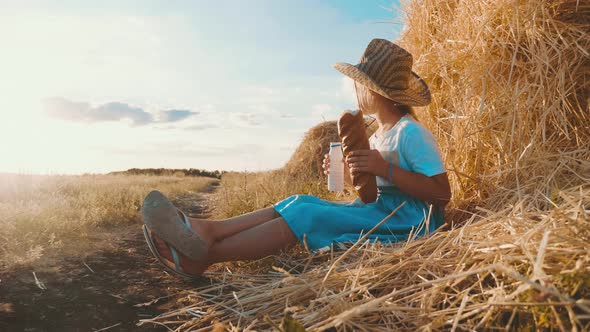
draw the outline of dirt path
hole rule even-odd
[[[116,243],[111,249],[95,252],[83,258],[69,259],[60,262],[58,266],[36,271],[34,276],[31,268],[22,267],[0,275],[0,331],[100,331],[167,331],[162,326],[136,326],[138,320],[153,317],[178,305],[179,294],[182,290],[200,285],[168,275],[153,258],[146,246],[139,224],[118,227],[108,231],[116,234]],[[205,193],[187,193],[173,202],[192,217],[208,217],[207,201],[215,186],[210,186]],[[36,283],[35,275],[40,283]]]

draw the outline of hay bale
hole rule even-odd
[[[298,147],[290,159],[281,170],[288,174],[300,177],[306,177],[310,175],[315,178],[319,177],[323,177],[323,171],[322,166],[323,160],[323,156],[329,152],[329,142],[339,142],[340,140],[336,121],[325,121],[313,127],[307,131]],[[369,117],[365,118],[367,126],[367,135],[371,135],[377,128],[375,121]]]
[[[322,166],[323,162],[323,156],[329,152],[329,142],[340,142],[336,121],[328,121],[319,124],[310,129],[304,136],[302,141],[288,162],[282,169],[289,174],[297,176],[310,175],[314,177],[323,177],[323,172]]]
[[[588,106],[590,85],[590,5],[588,1],[569,0],[565,1],[451,0],[427,0],[423,1],[406,1],[404,5],[407,27],[399,42],[416,56],[415,69],[431,86],[433,101],[429,107],[418,110],[421,120],[436,134],[450,172],[455,200],[467,202],[480,201],[488,207],[494,209],[523,200],[533,207],[547,207],[546,197],[555,189],[570,187],[585,182],[589,171],[590,112]]]

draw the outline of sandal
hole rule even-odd
[[[143,233],[149,248],[154,257],[157,259],[160,264],[164,266],[167,270],[176,275],[187,279],[194,280],[200,280],[200,277],[185,273],[182,269],[180,265],[180,258],[178,253],[176,249],[172,246],[165,242],[172,255],[173,261],[175,267],[173,268],[165,263],[169,260],[161,256],[157,249],[152,237],[151,232],[146,225],[142,225]]]
[[[202,260],[207,254],[208,250],[208,246],[201,236],[193,230],[185,214],[181,210],[182,220],[177,209],[167,197],[158,191],[152,191],[145,197],[141,211],[143,223],[161,239],[192,260]]]

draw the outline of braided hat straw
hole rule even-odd
[[[425,106],[430,103],[431,97],[428,85],[417,74],[412,71],[413,58],[411,54],[399,46],[387,40],[381,39],[373,39],[369,44],[357,65],[353,65],[346,63],[337,63],[333,66],[340,72],[379,94],[400,104],[410,106]]]

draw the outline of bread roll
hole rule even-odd
[[[345,159],[351,151],[360,150],[366,150],[370,149],[369,143],[365,128],[365,124],[362,113],[358,111],[347,111],[342,114],[338,122],[338,131],[342,146]],[[362,173],[351,174],[353,184],[359,196],[364,203],[374,202],[377,198],[377,192],[376,175],[364,172]]]

